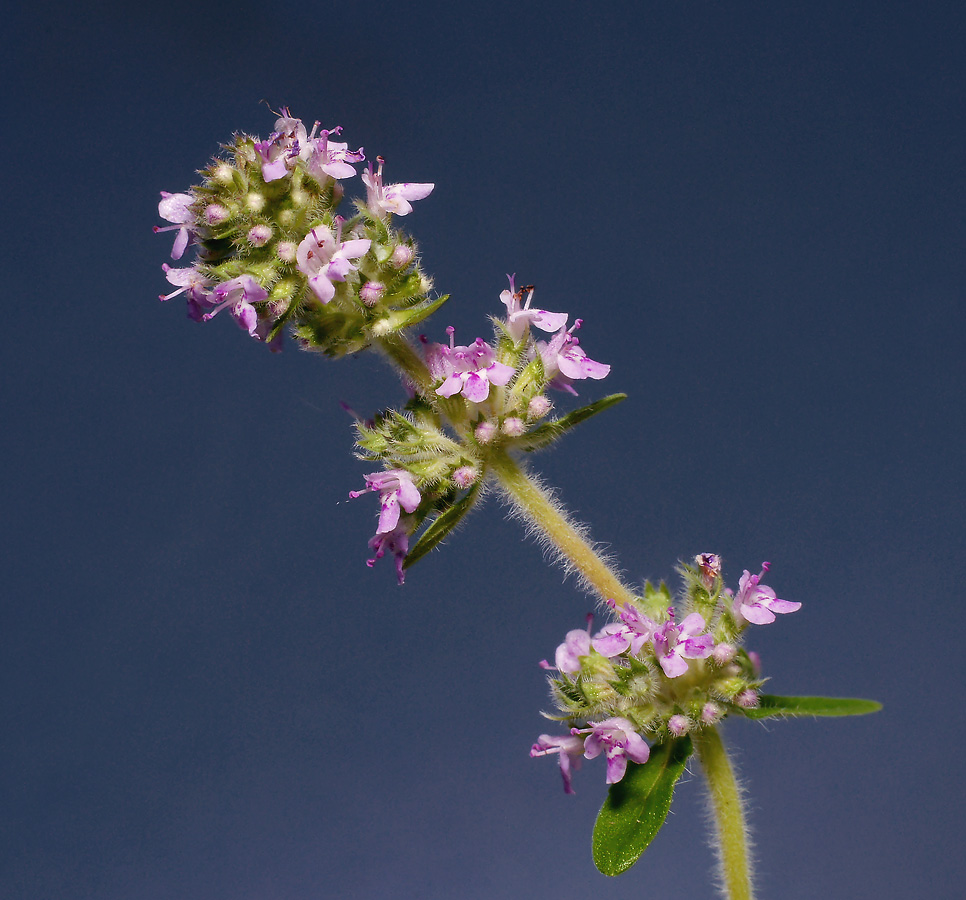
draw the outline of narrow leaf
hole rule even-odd
[[[812,697],[786,697],[767,695],[760,695],[759,706],[740,710],[742,714],[749,718],[756,719],[791,716],[823,716],[830,717],[860,715],[872,713],[882,709],[882,704],[871,700],[847,698]]]
[[[430,551],[455,529],[477,500],[482,482],[481,477],[466,495],[456,502],[437,517],[422,534],[414,546],[408,553],[403,564],[404,568],[408,568]]]
[[[424,320],[438,309],[449,299],[449,295],[443,295],[433,300],[428,300],[415,306],[400,310],[394,311],[384,318],[390,332],[396,332],[415,325]]]
[[[592,842],[593,855],[596,866],[604,875],[615,876],[627,870],[638,860],[663,825],[669,811],[674,788],[683,771],[693,748],[690,738],[686,737],[669,740],[652,748],[648,761],[640,766],[630,762],[623,780],[611,786],[595,824]]]
[[[622,393],[610,395],[571,412],[564,416],[552,422],[548,422],[531,431],[515,442],[515,446],[528,451],[536,450],[548,446],[578,424],[626,399],[627,395]]]

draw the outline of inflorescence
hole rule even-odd
[[[759,575],[744,571],[737,594],[722,585],[720,558],[715,554],[699,554],[692,563],[679,568],[684,580],[684,595],[676,605],[667,586],[647,584],[639,605],[608,603],[618,619],[591,635],[592,615],[585,629],[571,630],[556,650],[554,666],[544,659],[540,666],[555,673],[550,679],[551,693],[559,713],[545,716],[571,726],[565,735],[539,735],[530,756],[558,755],[565,791],[573,794],[572,773],[583,761],[604,754],[607,761],[606,783],[618,783],[624,776],[628,762],[645,763],[651,751],[643,736],[658,744],[721,721],[727,714],[757,707],[762,680],[758,655],[741,647],[741,635],[749,624],[769,624],[780,614],[797,611],[802,604],[777,598],[774,590],[761,582],[770,565],[765,562]]]
[[[587,357],[576,334],[583,320],[533,307],[534,286],[517,289],[512,276],[500,297],[506,317],[494,320],[495,339],[456,344],[454,328],[447,328],[448,342],[438,344],[421,335],[415,346],[404,335],[440,307],[447,298],[430,296],[431,282],[419,267],[415,241],[392,227],[393,217],[409,215],[413,203],[430,195],[432,183],[384,184],[382,157],[361,174],[366,196],[355,201],[355,214],[346,220],[336,213],[345,191],[341,181],[353,177],[365,154],[335,139],[342,127],[310,131],[284,107],[268,140],[240,134],[202,173],[203,183],[182,194],[163,192],[158,213],[171,224],[155,231],[176,231],[172,258],[178,260],[193,245],[197,255],[190,267],[163,266],[167,280],[177,288],[160,299],[185,296],[189,318],[203,323],[226,311],[249,335],[279,351],[287,327],[301,347],[339,357],[375,346],[400,368],[412,396],[403,411],[387,410],[366,421],[356,416],[359,457],[383,465],[383,470],[366,475],[366,487],[349,495],[379,494],[380,510],[369,565],[388,553],[395,558],[398,581],[404,581],[404,565],[416,557],[410,546],[413,533],[427,524],[428,539],[419,545],[418,556],[434,546],[474,504],[492,453],[514,449],[531,450],[552,443],[563,431],[549,415],[554,406],[545,392],[554,389],[576,394],[575,381],[605,378],[611,367]],[[535,340],[534,329],[547,335]]]

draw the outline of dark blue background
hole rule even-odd
[[[963,544],[964,9],[961,3],[718,3],[262,4],[210,2],[119,11],[102,4],[27,4],[5,22],[4,250],[2,685],[0,895],[11,900],[266,900],[435,898],[712,896],[699,776],[681,786],[666,829],[631,873],[608,881],[591,864],[588,835],[603,792],[603,766],[588,763],[565,798],[554,762],[527,758],[548,700],[538,665],[591,606],[503,516],[496,498],[397,589],[389,566],[364,568],[375,504],[343,501],[368,468],[350,458],[351,430],[338,400],[367,411],[401,396],[375,357],[330,362],[291,350],[275,357],[221,318],[203,327],[184,320],[182,303],[157,304],[171,237],[152,235],[159,190],[181,191],[233,130],[267,134],[280,104],[387,158],[388,179],[438,183],[407,221],[450,304],[428,327],[484,337],[507,271],[537,285],[540,304],[584,317],[583,347],[614,370],[582,399],[621,389],[631,398],[535,462],[634,580],[669,576],[676,560],[704,550],[724,554],[729,581],[768,558],[779,595],[804,602],[802,611],[754,634],[774,692],[878,697],[886,710],[863,719],[726,724],[749,790],[763,899],[958,897],[962,896]]]

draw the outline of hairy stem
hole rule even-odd
[[[695,731],[691,736],[700,762],[706,777],[711,800],[724,893],[727,900],[754,900],[747,840],[747,830],[739,787],[718,730],[712,726]]]
[[[408,339],[398,334],[391,334],[376,339],[376,344],[399,371],[417,387],[423,393],[432,394],[433,379],[424,361]]]
[[[542,532],[564,560],[576,571],[585,583],[596,591],[602,599],[612,598],[620,605],[635,602],[635,595],[623,584],[618,575],[595,551],[545,489],[532,480],[525,470],[505,450],[495,449],[489,459],[490,469],[504,491],[527,521],[535,528]]]

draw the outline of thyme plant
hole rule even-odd
[[[194,250],[191,265],[162,266],[173,291],[160,299],[186,299],[189,318],[203,323],[225,313],[251,337],[277,352],[287,337],[300,348],[335,358],[375,349],[398,372],[410,398],[403,407],[355,418],[357,455],[374,469],[351,497],[373,494],[379,503],[368,566],[388,555],[401,585],[409,569],[452,532],[492,484],[600,604],[609,620],[595,631],[592,616],[557,647],[554,662],[540,662],[548,674],[557,734],[540,734],[530,752],[533,757],[556,756],[567,794],[582,760],[604,757],[609,790],[593,831],[593,857],[601,873],[619,875],[637,862],[666,819],[674,787],[693,755],[705,774],[712,803],[723,894],[732,900],[754,897],[743,800],[717,726],[728,716],[756,719],[804,715],[841,716],[874,712],[880,704],[864,700],[766,695],[758,656],[743,645],[747,634],[799,609],[765,583],[769,562],[756,575],[745,569],[735,591],[723,584],[721,558],[707,552],[677,566],[682,586],[627,584],[522,459],[625,397],[615,393],[559,415],[553,397],[576,396],[575,383],[607,378],[611,367],[588,356],[577,333],[584,320],[535,306],[535,288],[510,279],[492,320],[493,336],[459,343],[451,326],[441,342],[414,333],[448,298],[433,292],[413,239],[395,224],[434,189],[433,183],[388,183],[380,156],[360,173],[365,192],[341,214],[345,182],[354,178],[366,155],[338,139],[342,128],[309,128],[283,108],[268,139],[238,134],[201,173],[201,182],[183,193],[162,193],[158,212],[169,224],[155,231],[174,231],[173,261]]]

